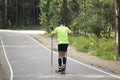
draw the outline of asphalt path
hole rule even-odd
[[[53,57],[53,66],[51,66],[51,50],[48,49],[31,37],[29,35],[21,33],[5,31],[0,31],[0,57],[2,64],[2,65],[7,76],[7,80],[120,80],[120,76],[118,75],[114,75],[114,74],[104,70],[85,64],[68,57],[67,63],[67,67],[66,74],[62,75],[60,74],[54,73],[55,69],[57,69],[57,54],[58,53],[54,52]]]

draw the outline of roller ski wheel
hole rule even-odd
[[[61,74],[65,74],[65,71],[62,71]]]

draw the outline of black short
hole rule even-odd
[[[68,44],[59,44],[58,47],[58,51],[60,51],[67,52]]]

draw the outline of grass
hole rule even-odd
[[[87,53],[91,55],[99,57],[106,60],[116,60],[115,49],[116,44],[115,43],[115,39],[110,39],[102,38],[98,39],[94,37],[88,37],[90,38],[86,37],[80,36],[78,37],[70,37],[70,44],[75,47],[78,51]]]

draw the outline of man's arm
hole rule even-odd
[[[55,34],[54,31],[52,31],[51,36],[52,37],[54,37]]]
[[[73,35],[73,32],[68,28],[69,35]]]

